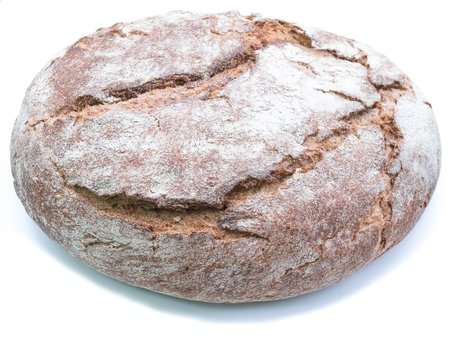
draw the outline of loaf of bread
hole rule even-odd
[[[183,298],[213,302],[242,302],[272,300],[300,295],[334,284],[371,262],[404,238],[423,212],[437,183],[440,163],[440,142],[431,106],[411,81],[389,60],[366,45],[317,29],[304,29],[288,22],[231,12],[211,15],[175,12],[130,23],[120,23],[82,38],[56,57],[37,75],[27,92],[12,134],[11,160],[16,192],[33,220],[66,251],[98,271],[130,284]]]

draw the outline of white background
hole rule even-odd
[[[259,359],[289,358],[384,359],[413,358],[472,359],[473,314],[472,277],[473,250],[471,177],[473,120],[472,36],[471,13],[466,6],[470,1],[427,2],[375,1],[214,1],[123,1],[103,2],[96,0],[66,1],[38,1],[2,0],[0,4],[0,298],[0,359],[148,359],[152,358]],[[236,9],[245,14],[256,12],[305,25],[315,26],[368,43],[388,56],[418,84],[431,102],[439,124],[443,150],[441,177],[432,200],[416,227],[403,242],[363,270],[338,285],[312,294],[280,302],[236,305],[212,305],[181,300],[128,286],[99,274],[68,256],[29,219],[14,192],[9,164],[9,141],[11,130],[26,89],[33,77],[53,55],[79,38],[101,27],[165,12],[173,9],[213,12]]]

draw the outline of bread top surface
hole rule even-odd
[[[81,39],[69,48],[42,71],[29,91],[32,102],[27,112],[30,126],[46,120],[46,140],[69,183],[87,188],[99,195],[124,195],[149,200],[160,206],[184,206],[200,204],[223,206],[225,194],[248,179],[263,180],[278,171],[278,166],[284,159],[301,157],[305,151],[304,142],[309,136],[322,140],[346,126],[345,117],[373,106],[381,98],[370,81],[367,67],[359,63],[347,61],[312,48],[308,36],[292,24],[271,20],[251,20],[232,12],[213,16],[199,16],[189,13],[176,12],[166,16],[151,18],[128,24],[118,24]]]

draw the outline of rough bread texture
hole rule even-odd
[[[29,88],[13,132],[11,150],[15,188],[28,213],[48,235],[78,259],[105,274],[131,284],[178,297],[213,302],[238,302],[275,300],[314,291],[341,280],[372,261],[401,240],[418,219],[432,195],[439,174],[440,148],[438,133],[431,107],[410,80],[384,56],[360,43],[316,29],[303,29],[287,22],[230,12],[212,15],[175,12],[126,24],[120,23],[80,39],[52,61],[38,75]]]

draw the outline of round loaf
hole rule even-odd
[[[426,207],[437,181],[440,163],[440,141],[430,105],[409,79],[389,60],[366,45],[317,29],[303,29],[287,22],[231,12],[212,15],[174,12],[129,23],[120,23],[80,39],[53,60],[37,75],[27,92],[12,135],[11,160],[16,192],[33,220],[69,253],[104,274],[137,286],[183,298],[213,302],[240,302],[274,300],[310,292],[337,282],[371,262],[404,238]]]

